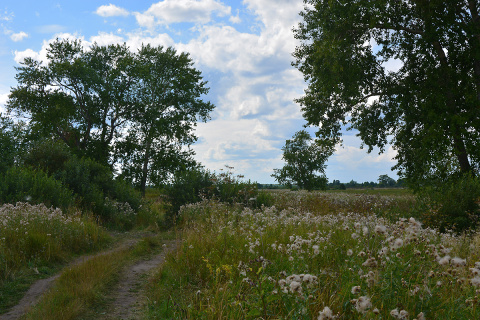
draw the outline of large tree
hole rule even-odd
[[[18,87],[12,89],[7,106],[10,111],[14,111],[29,119],[30,127],[41,136],[52,137],[63,141],[80,156],[86,156],[113,168],[119,166],[124,176],[134,182],[144,191],[147,181],[158,183],[165,176],[165,172],[179,166],[183,167],[193,162],[192,151],[187,148],[196,138],[192,130],[198,121],[207,121],[209,112],[215,107],[210,103],[202,101],[201,97],[209,91],[202,79],[200,71],[196,70],[187,53],[178,54],[171,48],[145,46],[133,53],[126,45],[92,46],[85,48],[80,40],[55,40],[47,50],[47,60],[41,62],[28,57],[17,70]]]
[[[173,48],[152,47],[148,44],[140,49],[135,60],[135,73],[138,80],[135,85],[136,101],[136,107],[129,117],[132,124],[128,129],[126,136],[119,147],[121,157],[126,176],[138,184],[144,193],[147,182],[159,183],[170,177],[175,170],[187,168],[196,165],[192,158],[193,151],[188,148],[196,139],[193,130],[198,120],[207,121],[209,112],[215,107],[210,103],[202,101],[201,97],[208,92],[200,72],[192,67],[193,63],[188,54],[184,53],[177,54]]]
[[[398,152],[396,158],[398,163],[394,168],[413,185],[420,185],[432,179],[444,179],[456,173],[477,173],[480,165],[480,30],[479,1],[401,0],[332,0],[304,0],[305,6],[301,14],[303,20],[294,31],[296,38],[301,41],[294,54],[296,59],[295,66],[303,73],[308,85],[304,95],[299,101],[308,124],[318,126],[317,137],[341,141],[341,129],[345,125],[358,130],[358,134],[370,151],[377,146],[382,152],[390,142]],[[402,65],[398,70],[386,68],[394,58]]]
[[[282,169],[274,169],[272,176],[281,184],[291,185],[296,184],[300,187],[308,190],[319,189],[325,189],[327,185],[327,180],[324,174],[326,166],[325,163],[331,154],[331,146],[315,143],[312,139],[309,133],[305,129],[295,133],[292,139],[286,140],[285,146],[282,148],[283,152],[283,159],[286,163]]]

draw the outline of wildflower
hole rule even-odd
[[[470,281],[472,285],[476,287],[480,287],[480,277],[478,276],[475,277],[470,280]]]
[[[417,320],[426,320],[423,312],[422,312],[417,315]]]
[[[371,308],[372,306],[370,299],[366,296],[362,296],[358,298],[356,302],[356,310],[360,313],[364,314],[367,310]]]
[[[294,281],[293,280],[290,284],[290,291],[293,293],[297,292],[300,293],[302,292],[302,288],[300,282]]]
[[[348,249],[347,252],[347,256],[351,256],[353,253],[354,252],[350,249]]]
[[[398,238],[396,239],[395,240],[393,244],[392,247],[393,248],[397,249],[403,246],[403,240],[399,238]]]
[[[360,293],[361,289],[361,287],[359,286],[354,286],[353,288],[352,286],[351,292],[352,294],[356,294]]]
[[[314,254],[317,255],[319,254],[319,246],[317,245],[313,245],[312,248],[314,250]]]
[[[466,264],[466,259],[462,259],[458,257],[455,257],[451,259],[450,262],[454,267],[465,266]]]
[[[447,265],[449,262],[451,257],[448,255],[447,255],[442,258],[438,260],[438,263],[441,265]]]
[[[383,225],[376,225],[374,231],[378,234],[386,234],[386,227]]]
[[[376,315],[380,314],[380,312],[378,308],[376,308],[371,311]]]
[[[325,307],[322,311],[319,312],[319,316],[318,316],[317,320],[326,320],[335,319],[333,313],[329,307]]]

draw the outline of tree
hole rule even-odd
[[[372,1],[368,0],[346,1],[304,0],[306,5],[301,14],[303,21],[295,30],[295,37],[301,41],[294,54],[296,60],[294,64],[303,74],[308,84],[305,95],[298,100],[308,124],[318,126],[317,137],[341,141],[341,129],[344,124],[356,130],[370,153],[377,146],[382,153],[390,142],[397,152],[395,169],[414,187],[433,180],[444,180],[456,174],[477,173],[480,167],[479,129],[480,124],[480,21],[478,1],[457,0],[453,1],[389,0]],[[389,70],[384,63],[396,59],[402,63],[398,70]]]
[[[326,166],[325,163],[331,154],[331,148],[324,145],[313,142],[309,133],[304,130],[302,130],[295,133],[292,140],[286,140],[285,146],[282,148],[283,152],[283,159],[286,163],[282,169],[274,169],[273,177],[281,184],[297,184],[300,188],[304,188],[308,190],[319,189],[325,189],[327,184],[327,180],[324,174]],[[322,173],[322,175],[317,174]]]
[[[42,137],[54,137],[63,141],[79,155],[90,157],[105,165],[112,165],[112,145],[121,128],[125,125],[134,105],[133,81],[131,72],[133,55],[125,45],[99,46],[95,44],[87,51],[78,40],[57,40],[47,49],[47,61],[41,62],[27,57],[23,62],[21,67],[16,68],[18,72],[16,76],[19,85],[11,90],[7,106],[10,111],[15,111],[25,117],[29,118],[31,127]]]
[[[27,57],[17,71],[18,86],[11,91],[7,105],[8,109],[29,118],[30,125],[39,136],[63,140],[77,155],[88,157],[111,168],[120,167],[123,176],[131,180],[144,191],[147,183],[161,180],[176,167],[185,167],[192,163],[193,151],[183,148],[196,140],[193,129],[197,121],[207,121],[209,112],[215,107],[210,103],[201,101],[200,97],[209,91],[202,79],[200,71],[196,70],[188,54],[178,54],[171,48],[144,46],[134,54],[125,44],[104,46],[94,45],[86,49],[79,40],[57,40],[47,49],[47,61],[41,62]]]
[[[139,185],[144,193],[147,181],[158,184],[166,179],[175,171],[195,166],[192,150],[183,148],[190,145],[197,140],[193,130],[197,120],[207,121],[209,112],[215,107],[210,103],[202,101],[200,97],[208,92],[200,72],[192,67],[192,61],[187,53],[177,54],[173,48],[152,47],[148,44],[140,49],[135,59],[135,76],[138,80],[135,85],[136,101],[136,108],[131,114],[132,125],[128,128],[126,137],[119,146],[125,175]]]
[[[385,188],[386,187],[394,187],[396,183],[395,179],[392,178],[385,174],[384,175],[380,175],[378,179],[378,183],[379,187]]]

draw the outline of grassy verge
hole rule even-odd
[[[255,210],[237,208],[211,201],[187,206],[181,213],[185,222],[182,247],[176,254],[172,254],[150,283],[147,319],[397,319],[479,319],[480,315],[478,295],[480,291],[480,233],[457,236],[422,227],[417,220],[406,215],[401,219],[383,218],[376,213],[387,213],[391,211],[409,214],[399,199],[360,197],[353,195],[317,195],[319,199],[313,199],[315,193],[303,194],[277,194],[282,210],[274,207]]]
[[[105,246],[109,241],[109,235],[93,221],[87,218],[81,218],[79,213],[65,214],[59,209],[46,208],[42,205],[30,205],[26,203],[18,203],[14,205],[7,204],[0,206],[0,315],[16,304],[33,282],[41,278],[45,278],[58,271],[59,267],[67,261],[72,256],[94,251]]]
[[[26,319],[60,319],[64,320],[75,319],[81,316],[85,317],[91,315],[93,311],[103,307],[106,302],[105,298],[117,281],[120,273],[124,267],[132,263],[140,257],[145,257],[160,247],[161,241],[161,237],[146,237],[141,240],[132,248],[125,248],[106,254],[99,255],[79,265],[70,268],[64,271],[52,289],[42,297],[41,301],[23,318]]]

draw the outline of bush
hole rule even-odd
[[[110,169],[88,158],[81,158],[73,157],[65,163],[62,171],[54,173],[56,177],[61,180],[78,195],[81,207],[91,211],[102,218],[103,222],[112,223],[123,229],[128,229],[132,227],[135,219],[135,214],[141,206],[141,195],[131,186],[121,180],[115,180]],[[119,210],[120,207],[124,209]]]
[[[190,170],[180,171],[175,173],[171,184],[167,186],[165,190],[170,206],[167,210],[166,219],[167,224],[171,224],[174,223],[180,209],[180,207],[186,204],[191,203],[199,202],[213,184],[213,175],[201,168],[188,169]]]
[[[479,200],[480,198],[480,179],[469,174],[458,177],[452,177],[446,181],[419,191],[418,198],[419,208],[423,213],[425,222],[428,226],[437,227],[443,232],[447,229],[453,229],[458,232],[469,229],[473,229],[479,224],[480,212]]]
[[[49,176],[43,171],[35,169],[18,167],[12,167],[0,176],[0,203],[9,203],[13,204],[17,202],[28,202],[34,204],[44,203],[48,207],[52,206],[64,209],[74,205],[75,199],[72,191],[67,188],[59,181]]]

